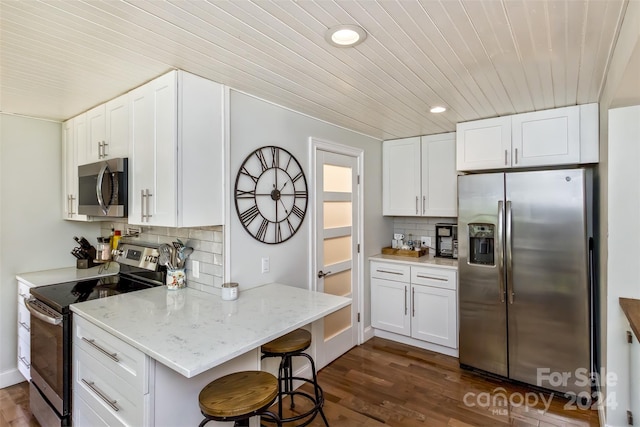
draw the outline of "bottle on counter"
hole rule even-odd
[[[111,240],[111,249],[113,250],[117,249],[119,242],[121,238],[121,231],[119,230],[115,230]]]

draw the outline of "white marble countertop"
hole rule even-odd
[[[238,300],[225,302],[219,296],[188,288],[177,290],[168,290],[165,286],[70,305],[72,311],[145,353],[154,359],[188,378],[195,376],[274,339],[323,317],[349,304],[351,299],[273,283],[240,292]]]
[[[75,267],[71,267],[38,271],[34,272],[20,273],[16,275],[16,279],[32,287],[82,280],[105,276],[113,275],[119,273],[119,265],[116,261],[85,269],[78,269]]]
[[[380,254],[369,257],[369,261],[380,261],[411,265],[439,267],[458,270],[458,260],[456,259],[435,257],[430,254],[425,255],[421,257],[413,257]]]

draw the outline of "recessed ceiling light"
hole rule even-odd
[[[432,113],[441,113],[446,111],[446,107],[440,106],[435,106],[430,109],[431,114]]]
[[[328,29],[325,34],[325,40],[332,45],[338,47],[352,47],[360,43],[366,39],[367,35],[364,29],[356,25],[339,25]]]

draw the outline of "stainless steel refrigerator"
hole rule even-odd
[[[458,222],[460,327],[459,350],[460,364],[555,391],[575,393],[587,397],[591,390],[589,374],[592,370],[592,292],[590,268],[592,243],[591,170],[587,169],[556,170],[461,175],[458,182],[459,214]]]

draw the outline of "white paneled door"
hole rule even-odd
[[[325,341],[317,348],[317,358],[318,368],[323,367],[356,345],[358,341],[358,312],[360,267],[358,250],[359,242],[359,215],[360,203],[358,177],[358,157],[328,151],[316,150],[316,176],[315,200],[316,264],[315,275],[317,291],[352,298],[352,303],[340,310],[324,318],[322,335]]]

